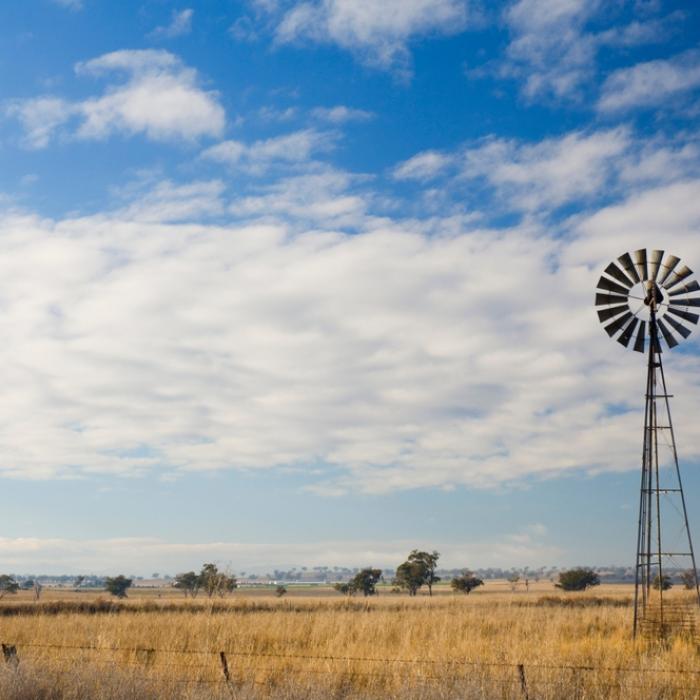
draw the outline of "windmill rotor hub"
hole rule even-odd
[[[666,255],[664,251],[641,249],[630,253],[625,253],[609,264],[598,281],[595,302],[599,318],[609,336],[625,346],[643,354],[650,343],[654,346],[654,352],[662,352],[662,340],[668,348],[672,348],[688,337],[700,318],[700,287],[692,272],[676,255]]]

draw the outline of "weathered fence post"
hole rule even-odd
[[[19,660],[17,653],[17,649],[15,645],[9,645],[2,642],[2,651],[5,662],[14,666],[18,666]]]
[[[220,651],[219,655],[222,668],[222,671],[226,681],[230,683],[230,674],[229,670],[226,656],[225,651]]]
[[[525,669],[523,664],[518,664],[518,670],[521,688],[524,700],[529,700],[529,696],[526,677],[525,673]]]

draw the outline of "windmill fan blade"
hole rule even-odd
[[[673,327],[683,338],[687,338],[691,334],[691,330],[687,328],[673,318],[669,315],[664,316],[664,321]]]
[[[700,291],[700,284],[698,284],[697,280],[693,280],[685,284],[681,285],[681,287],[669,293],[669,297],[677,296],[681,295],[685,293],[689,293],[697,291]]]
[[[633,287],[633,281],[625,274],[620,269],[613,261],[605,269],[605,273],[614,278],[623,285],[628,288]]]
[[[669,313],[679,317],[694,324],[697,324],[700,317],[699,315],[677,309],[669,306],[668,311]]]
[[[700,296],[699,298],[673,299],[669,299],[669,304],[676,306],[684,306],[686,307],[691,306],[700,307]]]
[[[619,306],[611,307],[599,310],[598,312],[599,320],[603,323],[608,320],[628,310],[630,308],[626,305],[621,305]]]
[[[635,342],[634,347],[634,351],[643,353],[645,349],[646,321],[640,321],[640,325]]]
[[[610,337],[611,337],[623,327],[629,320],[633,318],[631,312],[627,311],[624,315],[615,320],[607,326],[603,327]]]
[[[666,326],[661,319],[657,319],[657,324],[666,342],[671,349],[679,344],[678,342],[670,332]]]
[[[649,278],[648,274],[647,261],[647,256],[646,249],[641,249],[634,252],[635,265],[639,276],[641,281],[647,281]]]
[[[669,276],[673,271],[677,265],[680,261],[680,258],[669,254],[664,264],[662,261],[661,267],[663,272],[661,276],[657,280],[657,284],[663,285],[666,281]]]
[[[618,296],[609,294],[604,294],[596,293],[595,304],[597,306],[604,305],[623,304],[627,304],[627,297]]]
[[[634,332],[639,322],[639,321],[636,317],[632,317],[632,319],[629,324],[617,340],[621,344],[626,347],[628,346]]]
[[[598,282],[597,288],[606,291],[626,295],[629,293],[628,289],[612,281],[605,277],[601,276]]]
[[[618,260],[629,277],[636,283],[641,281],[635,267],[633,262],[628,252],[618,258]]]
[[[663,257],[664,251],[660,250],[652,250],[650,258],[650,278],[652,281],[656,281],[661,262]]]
[[[669,290],[681,281],[691,275],[692,271],[685,265],[678,270],[679,271],[673,273],[669,280],[663,285],[666,290]]]

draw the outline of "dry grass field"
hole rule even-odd
[[[194,698],[286,699],[473,698],[582,698],[700,698],[700,651],[692,639],[678,638],[663,644],[630,640],[631,586],[603,586],[584,594],[559,594],[547,583],[514,593],[505,584],[491,583],[468,596],[455,596],[442,586],[433,598],[422,595],[413,599],[383,591],[375,599],[343,598],[327,589],[290,589],[289,595],[278,600],[270,590],[238,591],[228,599],[186,601],[172,591],[134,590],[127,602],[114,604],[89,592],[48,591],[39,603],[20,597],[0,601],[0,642],[17,647],[17,659],[0,665],[0,697],[5,700]],[[225,656],[229,681],[225,676],[221,653]],[[671,595],[682,599],[683,592],[674,590]]]

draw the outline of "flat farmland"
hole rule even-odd
[[[48,590],[37,604],[24,594],[0,601],[0,636],[8,658],[0,671],[0,696],[8,700],[54,698],[273,698],[404,698],[696,698],[700,696],[700,656],[692,634],[662,643],[630,639],[632,586],[601,586],[588,593],[560,593],[547,581],[513,592],[505,582],[491,582],[468,596],[452,594],[446,586],[438,586],[433,597],[396,595],[385,588],[374,598],[344,598],[327,587],[290,587],[287,596],[276,598],[273,589],[243,589],[226,598],[186,600],[171,589],[136,589],[121,603],[90,591]],[[684,591],[671,591],[673,600],[687,601]]]

